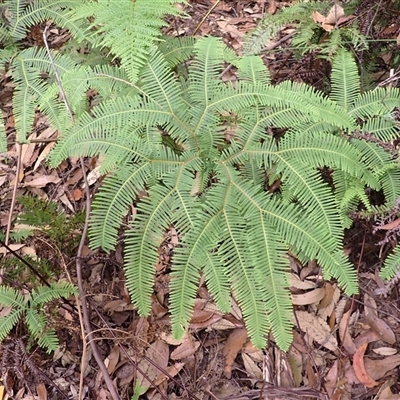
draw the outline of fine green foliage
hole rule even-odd
[[[161,38],[160,28],[166,24],[163,18],[167,15],[183,15],[182,11],[176,6],[176,2],[171,0],[134,0],[5,0],[2,5],[2,17],[0,21],[0,69],[7,68],[15,84],[13,100],[13,110],[18,142],[24,143],[28,134],[32,131],[35,112],[38,106],[46,114],[54,127],[61,130],[71,122],[64,106],[55,100],[59,88],[44,95],[47,84],[55,80],[55,68],[61,77],[69,71],[75,71],[79,62],[85,61],[69,54],[54,53],[54,66],[51,62],[44,48],[23,48],[23,40],[31,27],[40,23],[51,21],[61,27],[67,28],[77,43],[81,43],[83,47],[90,47],[93,53],[97,53],[102,49],[108,52],[122,64],[131,82],[135,81],[139,69],[146,61],[149,52]],[[77,89],[81,97],[73,112],[80,113],[84,96],[83,87],[84,83]],[[6,144],[3,123],[0,129],[0,152],[6,150]],[[102,72],[107,73],[106,67]],[[86,79],[81,73],[82,80]]]
[[[285,82],[274,87],[269,82],[269,73],[258,56],[237,57],[216,38],[204,38],[195,43],[190,39],[169,40],[150,52],[150,60],[140,71],[137,85],[131,82],[125,69],[109,69],[107,74],[88,69],[70,72],[65,84],[74,99],[83,74],[94,78],[89,82],[107,93],[105,100],[88,112],[83,112],[74,126],[63,130],[62,138],[51,154],[50,162],[53,167],[69,156],[100,154],[103,160],[102,173],[109,173],[94,201],[90,232],[91,246],[113,250],[122,220],[131,204],[137,202],[137,211],[126,233],[126,253],[125,266],[128,286],[133,302],[143,316],[150,312],[153,280],[159,247],[169,226],[173,225],[179,234],[181,244],[174,250],[170,291],[171,320],[175,336],[182,336],[189,321],[201,273],[220,310],[229,311],[231,291],[240,304],[251,339],[258,348],[266,345],[266,335],[271,328],[277,344],[284,350],[291,344],[291,300],[288,288],[288,250],[302,261],[317,259],[327,279],[336,278],[347,294],[357,293],[358,287],[355,271],[342,252],[343,230],[351,224],[347,214],[362,202],[369,208],[365,187],[383,191],[389,202],[398,197],[400,189],[393,179],[399,174],[396,160],[376,144],[351,137],[357,132],[373,129],[379,139],[389,140],[397,131],[390,111],[400,104],[399,90],[380,88],[372,92],[360,93],[360,82],[355,62],[347,51],[339,51],[333,62],[330,99],[307,85]],[[238,82],[224,84],[220,77],[226,61],[237,67]],[[324,183],[320,170],[330,167],[335,186]],[[266,128],[283,128],[287,131],[279,141],[268,133]],[[279,178],[282,183],[278,192],[270,193],[268,187]],[[118,98],[111,93],[118,91]]]
[[[121,224],[132,204],[136,204],[136,212],[126,232],[126,251],[125,268],[129,292],[141,315],[150,313],[153,280],[159,247],[171,224],[178,231],[180,241],[173,254],[170,305],[173,334],[180,338],[188,325],[199,282],[202,275],[219,308],[228,313],[232,294],[241,306],[250,337],[257,347],[265,346],[267,333],[271,330],[278,345],[286,351],[291,343],[292,317],[290,293],[288,289],[288,250],[302,262],[314,259],[321,265],[326,279],[335,278],[347,294],[357,293],[358,287],[355,271],[342,252],[343,231],[352,224],[348,214],[362,204],[371,209],[365,189],[382,190],[388,204],[393,204],[400,195],[398,160],[374,142],[363,139],[363,133],[370,133],[380,140],[390,140],[398,134],[392,113],[400,104],[399,89],[381,88],[361,93],[357,67],[350,53],[339,49],[345,35],[334,31],[327,47],[314,39],[317,26],[303,31],[298,43],[315,44],[324,55],[336,54],[332,66],[330,97],[306,85],[286,81],[273,87],[261,58],[250,55],[239,57],[216,38],[164,40],[157,48],[163,16],[180,14],[171,0],[149,0],[32,1],[9,0],[3,4],[13,17],[1,24],[0,39],[4,45],[0,53],[0,64],[7,67],[14,84],[13,107],[18,141],[23,142],[32,129],[35,111],[39,110],[63,136],[50,155],[50,165],[56,166],[69,156],[101,156],[101,173],[108,174],[94,201],[90,227],[91,246],[113,250]],[[93,67],[93,58],[75,57],[67,52],[52,52],[53,64],[43,48],[22,49],[20,42],[29,27],[50,18],[69,30],[77,42],[89,43],[95,57],[105,51],[115,59],[112,66],[102,63]],[[25,319],[34,337],[43,323],[36,307]],[[54,81],[56,69],[75,119],[73,124],[59,95],[61,87]],[[221,75],[228,62],[237,70],[238,81],[224,84]],[[19,294],[6,289],[6,295],[21,315],[26,312]],[[89,89],[97,93],[96,103],[89,105],[86,94]],[[18,320],[14,313],[4,332]],[[354,34],[354,45],[362,44],[362,38]],[[279,128],[280,139],[273,136],[274,128]],[[322,178],[328,172],[330,185]],[[308,19],[312,10],[305,6]],[[49,342],[41,343],[50,350]]]
[[[19,204],[23,205],[23,211],[18,216],[16,220],[17,228],[22,224],[22,228],[30,230],[31,234],[35,231],[39,231],[45,234],[58,248],[62,249],[64,253],[68,253],[77,243],[74,232],[81,230],[84,222],[84,216],[82,212],[77,212],[73,215],[68,217],[65,212],[60,209],[57,203],[41,199],[37,197],[29,196],[22,196],[17,199]],[[18,235],[18,229],[14,229],[13,233]]]
[[[49,352],[54,351],[58,345],[58,341],[55,330],[48,326],[48,319],[44,310],[45,304],[62,297],[68,297],[73,294],[77,294],[76,288],[67,282],[58,282],[50,285],[50,287],[44,286],[40,286],[32,290],[29,296],[23,295],[15,289],[2,285],[0,288],[0,305],[4,307],[10,307],[10,312],[6,315],[0,317],[0,341],[2,341],[19,322],[24,317],[31,338],[37,341],[39,345]]]
[[[253,31],[248,34],[244,44],[244,52],[247,54],[259,54],[269,41],[274,39],[285,24],[289,24],[295,27],[292,39],[292,44],[295,54],[302,55],[307,52],[316,51],[322,56],[331,58],[338,50],[351,44],[353,48],[367,48],[367,41],[358,28],[357,23],[357,19],[340,27],[336,27],[329,32],[323,29],[321,25],[313,20],[313,12],[318,12],[323,16],[328,16],[333,3],[305,0],[300,0],[280,10],[275,14],[266,16]],[[345,15],[351,15],[351,4],[344,5]]]

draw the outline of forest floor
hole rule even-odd
[[[343,249],[357,268],[361,293],[349,299],[334,281],[325,281],[317,264],[301,265],[295,258],[291,259],[291,286],[294,308],[294,341],[288,352],[284,353],[277,348],[272,337],[267,349],[257,350],[249,342],[240,310],[233,301],[231,314],[226,315],[218,311],[205,286],[200,287],[188,333],[181,341],[174,340],[170,333],[167,299],[171,255],[179,237],[172,227],[161,247],[154,289],[152,315],[146,318],[137,315],[127,293],[123,269],[123,237],[114,253],[108,255],[85,247],[83,265],[84,288],[87,294],[94,334],[108,372],[116,387],[121,399],[131,399],[135,383],[143,388],[139,399],[249,400],[254,399],[355,399],[400,400],[400,314],[399,291],[396,285],[386,297],[377,294],[375,289],[383,286],[377,274],[382,261],[396,243],[377,245],[385,236],[384,232],[375,233],[372,221],[356,220],[353,228],[346,232]],[[80,319],[75,307],[61,308],[56,301],[54,310],[47,310],[60,341],[60,348],[51,356],[28,341],[24,325],[18,325],[0,347],[0,399],[72,399],[80,391],[85,399],[112,399],[89,347],[84,344]],[[21,211],[21,204],[12,205],[14,184],[17,178],[17,196],[33,195],[57,202],[69,216],[85,210],[85,194],[79,160],[72,159],[51,170],[43,160],[51,149],[56,132],[48,126],[41,115],[37,114],[31,144],[22,146],[22,152],[11,144],[6,161],[0,161],[1,228],[5,230],[9,223],[10,212],[14,217]],[[219,36],[236,51],[241,52],[244,37],[262,17],[276,12],[286,2],[240,0],[234,1],[195,0],[188,9],[191,18],[171,20],[165,32],[174,36],[195,34]],[[273,42],[267,44],[263,56],[275,82],[292,79],[318,85],[326,72],[326,65],[311,55],[297,61],[290,51],[291,27],[286,27]],[[73,232],[60,242],[49,236],[44,228],[33,236],[10,247],[19,254],[47,260],[53,272],[76,283],[75,262],[76,244],[81,232],[75,227]],[[8,142],[15,142],[11,109],[12,84],[2,75],[1,106],[7,117]],[[84,160],[93,196],[101,181],[95,170],[97,159]],[[68,33],[60,29],[52,29],[48,41],[55,48],[68,40]],[[40,45],[43,25],[31,30],[28,41]],[[16,178],[18,157],[21,167]],[[382,80],[388,76],[383,70]]]

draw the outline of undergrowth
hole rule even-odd
[[[364,36],[353,24],[346,30],[333,31],[328,39],[320,40],[321,26],[317,24],[301,31],[293,43],[300,49],[303,44],[317,50],[332,62],[329,96],[307,85],[288,81],[272,86],[268,71],[260,57],[253,55],[238,56],[215,37],[163,39],[159,32],[166,14],[181,15],[173,1],[122,0],[117,3],[104,0],[23,2],[5,1],[11,16],[2,22],[0,38],[5,46],[0,53],[0,61],[14,83],[13,108],[18,142],[26,142],[38,109],[62,135],[50,156],[50,166],[55,167],[67,157],[101,155],[101,173],[107,176],[94,201],[90,225],[90,246],[112,251],[128,209],[135,203],[135,216],[130,219],[125,242],[125,272],[132,301],[142,316],[150,313],[152,288],[159,247],[168,228],[173,224],[181,241],[173,253],[170,292],[172,331],[181,338],[189,323],[198,285],[203,275],[214,299],[221,310],[229,313],[232,295],[241,306],[249,335],[256,346],[265,347],[269,330],[281,349],[287,350],[292,340],[292,316],[290,292],[288,288],[289,252],[303,262],[314,259],[321,265],[326,279],[335,278],[348,295],[358,292],[356,272],[343,253],[343,231],[353,223],[349,215],[361,206],[370,212],[376,211],[370,202],[365,189],[381,190],[385,197],[384,213],[400,196],[398,159],[379,144],[396,138],[398,130],[394,112],[400,105],[399,89],[383,88],[362,92],[360,75],[352,53],[344,49],[343,40],[350,37],[353,47],[365,46]],[[89,46],[88,55],[52,50],[52,62],[43,48],[23,48],[21,42],[29,26],[50,19],[69,30],[76,41]],[[300,20],[310,12],[308,3],[299,3],[286,12],[285,20]],[[18,293],[2,289],[19,316],[27,310]],[[224,83],[221,77],[227,65],[231,65],[236,77],[233,82]],[[331,170],[333,185],[328,185],[320,175],[323,168]],[[75,123],[59,96],[61,89],[65,92]],[[96,104],[88,104],[87,90],[96,92]],[[41,304],[34,291],[29,304]],[[113,62],[96,62],[105,53]],[[373,135],[378,141],[366,140],[362,133]],[[272,135],[277,127],[282,133],[279,138]],[[38,211],[41,220],[47,214]]]

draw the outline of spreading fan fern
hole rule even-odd
[[[55,330],[48,326],[48,320],[43,308],[45,304],[62,297],[68,297],[73,294],[77,294],[76,289],[70,284],[66,282],[52,283],[50,287],[40,286],[33,290],[29,296],[23,295],[18,291],[10,287],[4,286],[0,286],[0,305],[4,307],[10,307],[10,312],[0,318],[0,342],[6,337],[15,325],[17,325],[24,316],[29,333],[33,339],[37,340],[39,345],[44,348],[49,352],[54,351],[58,345],[58,341]]]
[[[158,256],[158,249],[169,226],[174,225],[180,235],[180,245],[174,250],[170,296],[170,308],[174,335],[182,336],[189,321],[201,273],[221,310],[229,312],[231,291],[241,306],[251,339],[259,348],[265,345],[267,332],[271,329],[280,348],[287,349],[291,342],[291,304],[287,275],[289,269],[288,250],[302,261],[318,259],[327,279],[334,277],[348,294],[356,293],[358,287],[355,271],[342,252],[343,229],[349,225],[347,214],[362,201],[369,206],[364,188],[383,189],[389,202],[400,194],[392,179],[399,169],[386,170],[387,159],[393,164],[398,163],[375,144],[352,138],[351,134],[373,124],[378,137],[386,140],[392,137],[396,129],[390,113],[400,102],[398,89],[382,89],[360,94],[357,67],[349,53],[340,50],[332,66],[332,90],[330,98],[306,85],[285,82],[277,86],[270,85],[267,71],[260,58],[253,56],[237,57],[216,38],[204,38],[195,43],[191,40],[170,40],[151,52],[149,61],[139,74],[139,86],[130,85],[129,76],[112,77],[110,70],[107,79],[126,86],[118,98],[110,98],[88,113],[83,113],[75,125],[66,130],[51,155],[51,165],[55,166],[68,156],[102,154],[104,173],[112,172],[106,179],[93,204],[90,235],[92,246],[110,250],[114,248],[118,231],[129,206],[138,199],[139,192],[145,189],[147,194],[137,202],[137,212],[125,234],[127,287],[140,314],[150,312],[154,269]],[[226,61],[237,67],[238,82],[226,84],[219,78]],[[322,179],[320,170],[323,166],[331,169],[335,184],[335,190]],[[276,127],[288,129],[279,142],[265,130]],[[266,187],[278,178],[282,181],[279,193],[269,193]],[[179,66],[190,57],[187,72]],[[94,78],[106,75],[92,71]]]
[[[51,165],[56,166],[69,156],[102,156],[101,172],[108,175],[94,201],[90,232],[91,245],[109,251],[114,248],[121,223],[132,203],[137,207],[126,234],[125,270],[131,299],[142,315],[150,313],[153,280],[159,247],[171,225],[178,231],[180,241],[173,254],[169,305],[174,336],[182,336],[190,320],[192,307],[202,274],[220,310],[229,311],[232,294],[241,306],[250,337],[256,346],[263,347],[270,329],[279,346],[286,350],[291,342],[291,302],[287,275],[289,270],[288,251],[303,261],[317,259],[327,279],[336,278],[347,294],[356,293],[358,288],[355,270],[342,252],[343,230],[351,224],[348,214],[361,202],[370,207],[365,187],[382,190],[388,203],[393,203],[400,195],[398,160],[374,142],[364,140],[361,133],[368,132],[383,140],[392,139],[398,132],[391,112],[400,104],[399,90],[391,88],[360,93],[360,82],[356,65],[351,55],[343,50],[338,51],[332,66],[330,98],[304,84],[284,82],[276,86],[270,84],[268,71],[258,56],[238,57],[216,38],[166,40],[155,47],[161,14],[156,14],[156,23],[144,24],[144,32],[131,31],[130,19],[141,19],[149,10],[136,14],[147,0],[113,2],[98,0],[67,7],[71,23],[85,26],[83,36],[79,30],[69,29],[79,39],[94,31],[87,39],[95,46],[105,46],[117,58],[115,66],[78,64],[67,54],[53,53],[54,67],[43,50],[4,51],[0,58],[10,63],[10,75],[17,85],[13,101],[18,139],[23,141],[32,127],[34,107],[38,108],[63,135],[50,156]],[[71,126],[67,112],[58,95],[61,88],[54,81],[54,68],[58,71],[76,122]],[[225,84],[220,77],[227,63],[232,64],[239,79]],[[99,104],[88,109],[86,91],[91,88],[98,94]],[[174,15],[172,1],[158,1],[159,9]],[[334,184],[325,182],[321,170],[328,173]],[[121,12],[128,6],[132,13],[125,17]],[[107,13],[110,7],[120,5],[121,9]],[[89,14],[94,17],[93,24],[86,25]],[[281,138],[274,137],[275,128],[279,128]],[[134,41],[139,48],[127,46]],[[24,13],[24,7],[13,12]]]

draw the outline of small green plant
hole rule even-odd
[[[10,307],[10,312],[6,315],[0,316],[0,341],[2,341],[20,321],[24,318],[28,331],[32,339],[36,340],[40,346],[48,352],[54,351],[58,345],[58,341],[55,330],[49,326],[45,310],[46,304],[54,300],[62,297],[66,298],[73,294],[77,294],[77,290],[70,283],[64,282],[53,283],[48,287],[44,286],[40,286],[32,290],[29,295],[23,295],[16,289],[2,285],[0,288],[0,305],[4,307]]]
[[[84,214],[78,211],[73,215],[69,216],[59,208],[58,204],[54,202],[45,200],[32,196],[22,196],[18,198],[18,203],[23,206],[23,211],[18,214],[16,221],[17,226],[21,228],[21,225],[32,233],[36,230],[41,232],[52,241],[59,248],[66,252],[72,249],[77,242],[76,231],[81,228],[84,222]],[[14,230],[14,234],[18,232]]]
[[[287,7],[283,8],[275,14],[266,16],[250,34],[248,34],[244,44],[244,52],[247,54],[258,54],[265,47],[269,40],[274,39],[285,24],[292,24],[295,28],[292,39],[292,49],[297,56],[301,56],[308,52],[316,51],[321,57],[326,57],[330,59],[339,49],[347,47],[350,43],[353,48],[360,49],[366,49],[368,45],[366,38],[360,31],[357,24],[357,18],[347,22],[344,26],[338,27],[336,23],[342,15],[337,13],[341,13],[342,9],[336,2],[333,8],[331,2],[308,1],[300,0]],[[330,27],[323,28],[316,17],[313,18],[313,13],[319,13],[320,17],[329,15]],[[353,4],[346,4],[344,9],[345,15],[349,15],[354,6]]]

